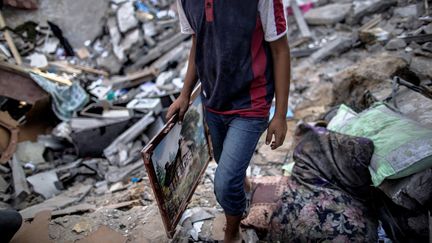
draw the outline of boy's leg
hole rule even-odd
[[[241,218],[246,208],[245,181],[246,171],[254,152],[260,136],[267,127],[268,123],[267,119],[232,118],[228,125],[228,130],[224,140],[223,147],[216,172],[214,185],[216,197],[219,203],[223,208],[225,212],[227,220],[225,235],[225,242],[235,242],[239,240],[240,234],[239,229]]]

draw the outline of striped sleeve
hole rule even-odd
[[[260,15],[261,20],[265,35],[265,40],[269,42],[274,41],[284,36],[287,32],[287,24],[285,14],[285,8],[282,0],[259,0],[258,10]]]
[[[177,0],[177,8],[178,12],[179,20],[180,25],[181,33],[186,34],[193,34],[195,33],[190,24],[189,23],[189,22],[184,11],[183,5],[181,1],[182,0]]]

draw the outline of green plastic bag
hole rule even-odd
[[[370,167],[369,168],[374,186],[378,187],[385,179],[395,179],[408,176],[432,167],[432,130],[423,127],[418,123],[394,111],[382,103],[376,103],[370,109],[358,114],[345,105],[341,106],[337,114],[328,125],[328,129],[337,132],[354,136],[364,137],[370,139],[374,142],[375,148]]]

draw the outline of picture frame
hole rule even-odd
[[[162,129],[145,147],[141,152],[144,162],[159,209],[165,228],[168,237],[173,238],[178,224],[204,174],[207,167],[212,158],[211,146],[208,129],[205,122],[205,117],[204,110],[200,94],[201,88],[200,83],[194,90],[191,96],[189,107],[180,126],[177,115],[168,120],[166,124]]]

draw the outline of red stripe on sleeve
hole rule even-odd
[[[286,30],[286,21],[284,11],[284,7],[282,1],[283,0],[273,0],[274,13],[275,21],[276,26],[277,34],[278,35],[282,33]]]

